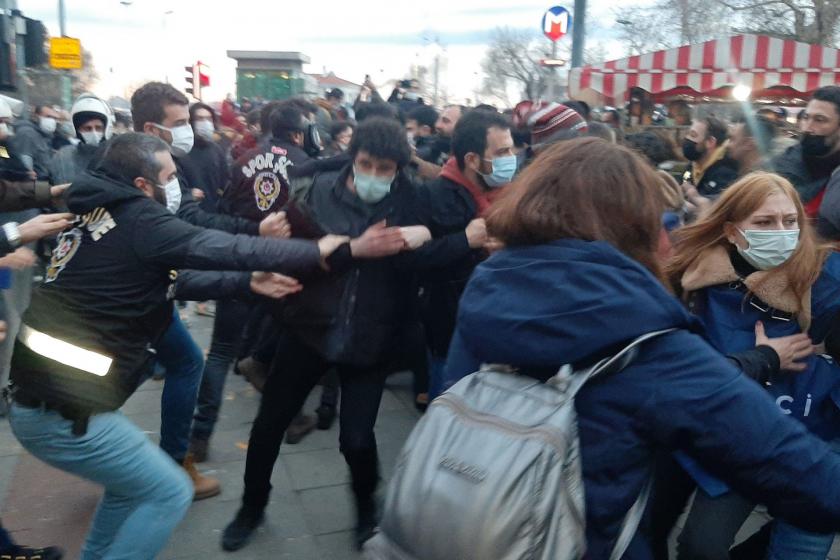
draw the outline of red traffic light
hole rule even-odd
[[[185,78],[187,85],[185,91],[197,99],[202,99],[201,92],[202,88],[210,86],[210,79],[208,71],[210,68],[199,61],[190,66],[184,66],[185,70],[188,74]]]

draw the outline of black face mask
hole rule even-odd
[[[683,154],[689,161],[696,161],[702,158],[705,153],[705,150],[703,151],[698,150],[698,143],[688,139],[685,139],[682,146]]]
[[[828,155],[832,147],[827,142],[825,136],[822,136],[810,134],[804,134],[800,139],[803,155],[807,157],[822,157]]]
[[[303,149],[310,157],[317,157],[323,149],[321,144],[320,135],[317,128],[317,125],[311,123],[306,126],[306,130],[304,130],[304,144]]]

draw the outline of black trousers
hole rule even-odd
[[[270,374],[265,385],[259,410],[251,431],[245,468],[243,506],[258,512],[266,506],[271,489],[270,479],[286,430],[304,403],[311,390],[330,368],[334,367],[340,381],[341,397],[339,420],[340,432],[340,448],[351,471],[352,487],[357,500],[368,500],[375,490],[379,479],[378,462],[374,429],[384,387],[388,367],[378,366],[363,368],[328,362],[293,335],[284,333],[281,337]]]

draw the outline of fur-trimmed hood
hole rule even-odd
[[[800,298],[794,292],[788,277],[783,270],[775,269],[764,271],[757,271],[743,278],[738,275],[733,266],[728,251],[722,246],[716,246],[705,251],[688,267],[681,280],[681,285],[687,297],[691,292],[708,287],[732,282],[741,281],[750,292],[769,305],[781,311],[796,314],[798,321],[804,332],[808,330],[811,320],[811,294],[810,289]]]

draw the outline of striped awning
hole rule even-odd
[[[758,35],[738,35],[729,37],[572,69],[569,78],[569,91],[572,98],[588,88],[596,91],[614,103],[627,100],[631,88],[639,87],[654,95],[659,101],[682,93],[715,97],[726,97],[730,87],[741,84],[751,87],[754,97],[765,95],[806,96],[821,86],[840,83],[840,51],[832,48]]]

